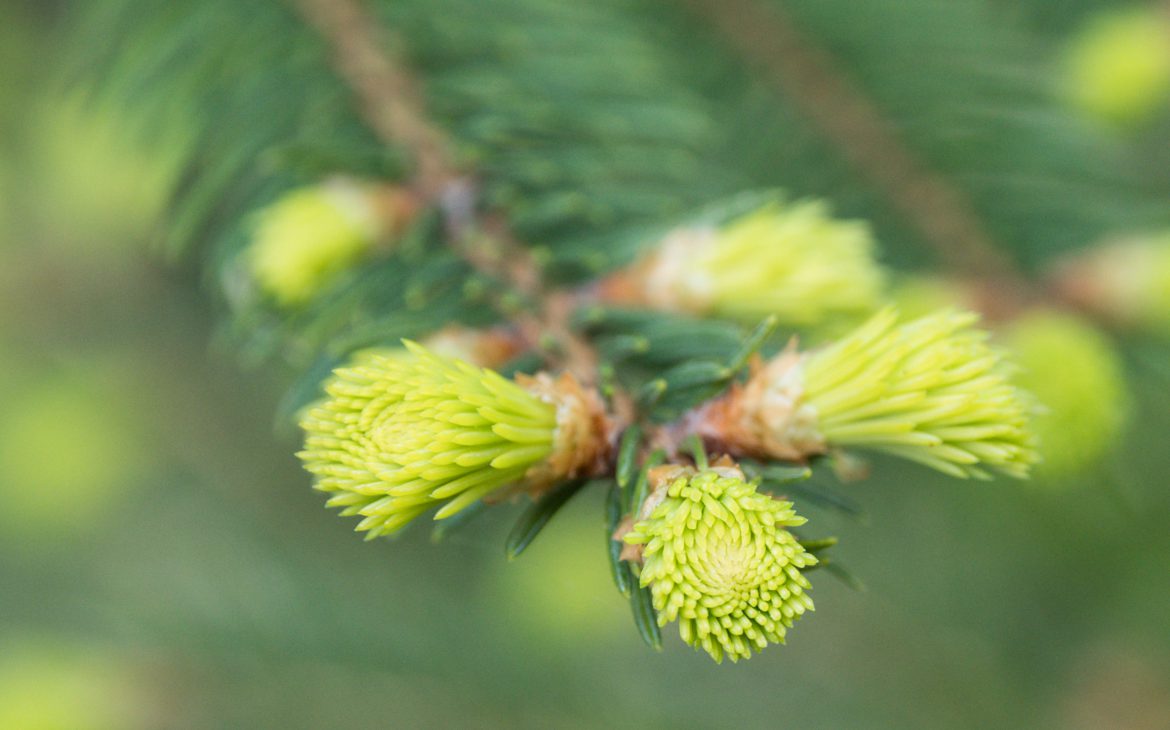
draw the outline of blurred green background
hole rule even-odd
[[[847,488],[867,511],[862,521],[806,507],[825,533],[842,535],[839,555],[868,588],[858,593],[822,574],[814,584],[817,612],[792,632],[788,645],[734,666],[717,666],[668,635],[662,655],[643,647],[607,574],[599,494],[582,494],[521,559],[509,564],[501,549],[509,519],[481,520],[436,548],[421,528],[396,541],[363,542],[324,508],[295,460],[296,436],[272,426],[285,378],[267,371],[241,369],[227,348],[217,346],[212,311],[191,268],[166,264],[150,251],[160,221],[166,160],[141,157],[106,117],[58,88],[58,34],[69,4],[4,1],[0,22],[0,729],[327,727],[640,728],[1170,728],[1170,381],[1165,347],[1143,342],[1126,343],[1137,413],[1124,447],[1106,470],[1061,486],[962,482],[890,461],[877,461],[873,479]],[[1021,21],[1038,53],[1052,54],[1078,23],[1051,5]],[[1080,18],[1104,3],[1073,3]]]

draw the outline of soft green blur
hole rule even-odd
[[[57,3],[0,4],[0,604],[0,729],[31,730],[170,728],[931,728],[1170,728],[1170,449],[1170,360],[1165,345],[1129,342],[1125,355],[1135,413],[1123,447],[1096,472],[1079,475],[1067,489],[1037,488],[1014,481],[967,483],[892,460],[876,459],[871,481],[844,487],[869,510],[862,522],[801,505],[820,532],[843,538],[837,554],[868,587],[858,594],[822,572],[812,574],[817,609],[779,646],[738,665],[717,666],[679,641],[670,625],[662,655],[644,648],[606,570],[600,494],[580,494],[518,561],[506,561],[502,543],[519,506],[503,505],[437,546],[420,527],[393,541],[364,542],[325,508],[294,458],[295,437],[274,434],[272,419],[285,379],[278,373],[242,370],[231,354],[213,347],[213,311],[193,274],[162,264],[149,252],[168,160],[143,159],[119,142],[117,108],[85,112],[73,95],[56,93],[51,58]]]

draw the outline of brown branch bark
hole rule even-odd
[[[948,265],[964,273],[997,280],[1014,290],[1020,286],[1018,273],[988,235],[964,194],[922,163],[899,139],[879,110],[835,67],[831,56],[807,40],[779,8],[765,7],[757,0],[681,0],[712,23],[748,62],[764,71],[778,89],[796,105],[868,180],[908,219]]]

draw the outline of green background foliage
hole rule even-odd
[[[337,170],[398,177],[410,161],[381,146],[356,115],[350,93],[329,69],[324,43],[276,1],[30,2],[0,5],[0,444],[0,725],[36,698],[11,678],[32,678],[54,698],[101,695],[60,727],[627,727],[1152,728],[1170,725],[1170,542],[1165,435],[1170,429],[1170,352],[1163,342],[1120,340],[1137,414],[1122,448],[1103,468],[1060,484],[968,483],[881,458],[866,483],[830,486],[861,505],[861,520],[796,499],[822,532],[846,538],[834,551],[868,587],[862,594],[814,573],[816,611],[780,646],[740,665],[717,667],[672,639],[660,655],[642,646],[607,572],[602,490],[583,490],[514,563],[501,547],[522,505],[506,505],[434,547],[423,529],[366,545],[324,509],[293,456],[298,440],[274,415],[291,388],[311,389],[328,365],[350,348],[421,334],[452,318],[480,324],[492,317],[466,284],[467,268],[422,230],[417,250],[359,272],[294,319],[225,296],[250,213],[285,190]],[[887,262],[906,269],[935,267],[933,252],[913,226],[761,70],[684,5],[648,0],[573,3],[545,0],[371,2],[407,43],[403,55],[427,80],[428,102],[465,161],[485,171],[485,194],[547,258],[556,277],[574,281],[630,258],[646,232],[749,187],[828,197],[840,214],[871,219]],[[1166,223],[1165,118],[1126,136],[1097,126],[1064,106],[1057,79],[1062,43],[1101,2],[954,0],[790,0],[782,8],[892,123],[902,144],[969,198],[985,230],[1025,271],[1110,233]]]

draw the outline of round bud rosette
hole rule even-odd
[[[807,327],[818,326],[835,317],[863,315],[875,309],[884,289],[884,274],[873,258],[875,245],[866,223],[831,219],[823,201],[805,200],[787,204],[771,203],[720,226],[702,225],[682,227],[668,234],[654,251],[627,270],[610,278],[603,287],[608,300],[635,303],[661,310],[728,317],[753,322],[773,314],[785,325]]]
[[[1011,381],[1016,367],[987,343],[988,333],[973,326],[979,319],[975,314],[950,309],[899,325],[897,311],[887,308],[845,337],[822,349],[800,354],[792,347],[762,366],[757,366],[746,384],[734,386],[729,393],[706,406],[696,419],[696,427],[707,441],[736,454],[795,461],[842,448],[870,449],[912,460],[957,477],[990,478],[989,470],[1024,478],[1038,457],[1029,424],[1036,401]]]
[[[297,454],[314,477],[316,489],[332,494],[327,506],[342,508],[342,514],[363,516],[356,529],[367,532],[368,538],[392,534],[429,509],[439,507],[434,519],[448,518],[478,500],[496,498],[521,487],[537,493],[560,480],[591,474],[604,464],[612,442],[611,428],[599,397],[567,374],[554,378],[545,374],[508,380],[497,373],[433,353],[416,343],[404,341],[404,352],[364,351],[350,367],[339,368],[325,385],[326,398],[309,409],[300,423],[306,435],[304,451]]]
[[[770,643],[784,643],[787,631],[804,613],[815,608],[807,593],[811,586],[801,571],[818,563],[785,528],[803,525],[806,520],[796,515],[791,504],[757,491],[757,483],[746,481],[742,472],[728,462],[701,471],[681,466],[658,467],[650,472],[652,490],[630,530],[621,537],[628,546],[624,557],[641,563],[639,579],[642,586],[649,586],[660,626],[677,620],[682,641],[707,652],[714,660],[747,658]]]
[[[297,307],[308,302],[370,253],[380,239],[399,231],[412,213],[413,203],[409,196],[396,188],[370,185],[339,178],[318,185],[296,189],[285,194],[254,216],[252,242],[244,255],[248,269],[259,290],[281,307]]]
[[[1034,394],[1044,409],[1035,417],[1035,428],[1043,461],[1038,465],[1037,476],[1049,479],[1071,475],[1097,465],[1118,442],[1129,414],[1130,399],[1125,386],[1123,367],[1118,354],[1104,335],[1076,316],[1050,310],[1037,310],[1028,313],[1013,322],[1004,333],[1004,341],[1011,348],[1020,366],[1019,381]]]
[[[1068,47],[1066,81],[1071,100],[1086,114],[1103,122],[1118,125],[1131,125],[1145,121],[1170,102],[1170,18],[1162,8],[1152,6],[1108,11],[1092,17]]]

